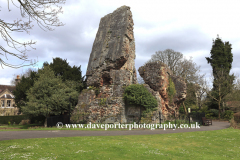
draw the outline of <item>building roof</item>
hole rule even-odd
[[[11,92],[13,92],[13,89],[14,91],[16,87],[15,86],[7,85],[0,85],[0,93],[1,93],[7,89]]]
[[[14,96],[10,94],[3,94],[0,98],[5,98],[10,99],[14,98]]]
[[[226,101],[226,106],[233,107],[235,107],[240,106],[240,101],[228,101],[227,103]]]

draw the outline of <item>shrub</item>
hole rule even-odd
[[[233,118],[233,116],[234,112],[230,110],[226,110],[222,115],[222,118],[227,119],[229,120]]]
[[[214,117],[218,117],[218,114],[219,110],[217,109],[211,109],[210,108],[209,113],[212,113],[210,114]]]
[[[96,98],[100,92],[100,88],[97,88],[93,86],[89,86],[87,90],[94,90],[95,92]]]
[[[179,109],[179,113],[185,113],[185,111],[183,105],[181,105]]]
[[[30,124],[30,120],[28,118],[27,120],[23,120],[18,124],[21,125]]]
[[[100,106],[106,105],[106,98],[100,98],[100,104],[99,102]]]
[[[130,104],[143,106],[146,110],[148,112],[152,110],[157,107],[157,100],[152,95],[143,85],[137,84],[133,84],[126,87],[124,93],[124,99],[126,103]]]
[[[212,118],[212,113],[208,112],[205,112],[205,117],[208,118]]]
[[[207,112],[208,110],[208,106],[203,105],[199,111],[202,112]]]
[[[29,116],[30,122],[31,123],[40,124],[44,124],[45,120],[46,117],[42,115],[37,115],[39,116]]]

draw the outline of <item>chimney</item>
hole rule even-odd
[[[17,85],[20,81],[20,76],[18,74],[16,79],[15,80]]]

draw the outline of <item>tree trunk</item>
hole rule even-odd
[[[223,101],[222,106],[222,113],[226,112],[225,111],[225,103]]]
[[[187,116],[187,111],[184,103],[183,101],[184,111],[185,109],[185,113]]]
[[[220,120],[220,114],[221,110],[220,106],[220,102],[219,100],[218,105],[219,110],[218,117]]]
[[[44,127],[47,127],[47,117],[45,118]]]
[[[201,109],[201,105],[200,98],[198,98],[198,105],[200,111]]]

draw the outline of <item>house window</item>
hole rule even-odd
[[[1,100],[1,107],[4,107],[5,105],[4,100]]]
[[[11,107],[11,100],[7,100],[7,107]]]

